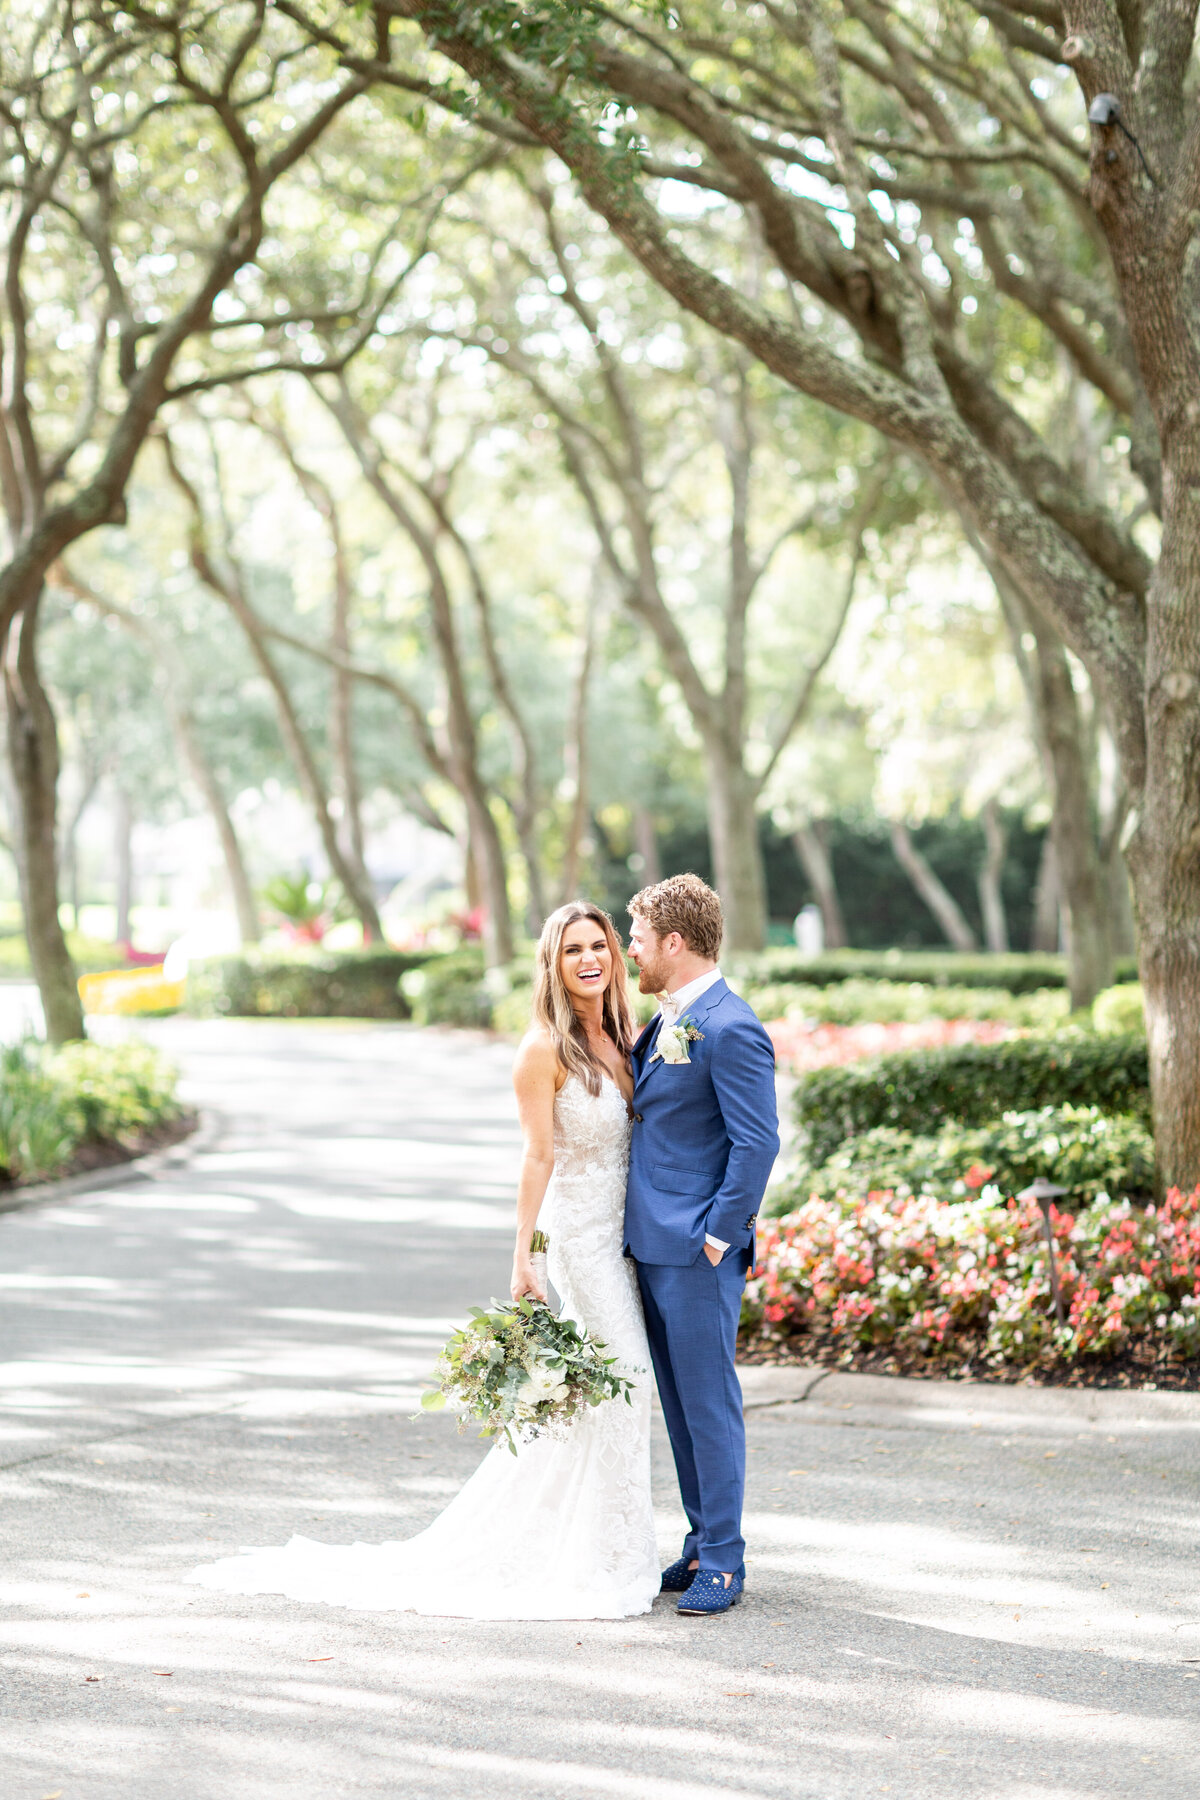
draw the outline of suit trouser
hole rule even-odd
[[[683,1505],[690,1525],[682,1554],[711,1570],[736,1571],[745,1557],[741,1521],[745,1481],[745,1439],[741,1392],[735,1368],[736,1341],[746,1270],[746,1253],[732,1248],[715,1268],[702,1250],[693,1264],[683,1267],[638,1262],[637,1267],[654,1370],[676,1466]]]

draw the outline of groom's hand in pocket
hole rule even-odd
[[[711,1265],[715,1267],[721,1260],[724,1252],[712,1245],[706,1243],[704,1247],[704,1253]]]

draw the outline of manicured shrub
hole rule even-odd
[[[849,1139],[820,1167],[802,1162],[785,1186],[772,1192],[770,1212],[784,1215],[813,1194],[878,1192],[931,1193],[944,1200],[969,1199],[982,1190],[995,1199],[1011,1196],[1028,1186],[1040,1173],[1066,1189],[1069,1201],[1089,1201],[1102,1191],[1110,1196],[1148,1196],[1153,1185],[1154,1146],[1143,1120],[1129,1115],[1108,1116],[1095,1107],[1064,1106],[1009,1113],[980,1127],[948,1122],[935,1135],[919,1135],[884,1125]]]
[[[175,1070],[156,1050],[135,1041],[111,1047],[89,1043],[72,1044],[56,1051],[30,1041],[0,1050],[0,1179],[13,1184],[51,1176],[68,1167],[86,1146],[113,1144],[133,1148],[142,1136],[179,1116]]]
[[[462,1027],[487,1027],[491,1025],[493,1004],[508,988],[504,977],[488,976],[481,947],[471,945],[429,960],[401,978],[401,991],[415,1021],[423,1025],[441,1024]]]
[[[528,1029],[532,1019],[533,987],[530,982],[519,982],[503,995],[493,1001],[490,1022],[493,1029],[509,1037],[521,1038]]]
[[[906,951],[832,951],[815,958],[803,958],[797,950],[789,948],[731,956],[722,965],[741,985],[791,983],[823,987],[849,980],[885,981],[940,986],[1002,988],[1015,995],[1066,985],[1066,962],[1062,956],[1039,954],[965,954],[944,950]],[[1118,959],[1117,977],[1130,980],[1137,974],[1133,959]]]
[[[318,1017],[355,1017],[379,1019],[407,1019],[410,1009],[399,988],[400,977],[428,959],[426,954],[371,948],[340,953],[316,948],[287,954],[252,952],[193,963],[188,976],[186,1010],[198,1016],[313,1018]]]
[[[178,1075],[176,1068],[151,1046],[134,1041],[114,1046],[78,1041],[43,1055],[43,1066],[52,1081],[70,1097],[70,1105],[78,1115],[80,1138],[129,1144],[149,1130],[176,1117],[181,1109],[176,1094]]]
[[[842,1025],[865,1023],[917,1023],[932,1019],[953,1020],[994,1020],[1019,1028],[1048,1029],[1066,1020],[1070,1002],[1065,989],[1050,987],[1016,995],[1003,987],[942,986],[926,982],[897,982],[854,977],[822,987],[800,982],[778,982],[766,985],[743,984],[739,991],[763,1021],[802,1019]]]
[[[888,1345],[951,1361],[976,1353],[986,1362],[1046,1363],[1104,1356],[1148,1342],[1159,1355],[1178,1361],[1200,1355],[1200,1191],[1185,1195],[1174,1189],[1159,1208],[1136,1209],[1127,1201],[1100,1201],[1077,1214],[1053,1213],[1058,1278],[1067,1310],[1067,1322],[1060,1330],[1053,1311],[1041,1215],[1035,1202],[952,1204],[921,1195],[815,1198],[765,1231],[743,1304],[743,1330],[748,1339],[791,1340],[803,1351],[806,1338],[847,1348]]]
[[[1146,1044],[1142,1037],[1101,1037],[1079,1031],[1052,1036],[1008,1038],[992,1044],[969,1044],[883,1056],[857,1064],[813,1070],[799,1077],[794,1113],[812,1165],[824,1164],[845,1140],[881,1126],[926,1134],[948,1120],[980,1126],[1006,1112],[1067,1105],[1099,1107],[1105,1114],[1128,1113],[1149,1119],[1149,1083]]]
[[[1099,994],[1093,1004],[1092,1019],[1094,1030],[1106,1035],[1145,1033],[1145,1025],[1142,989],[1139,982],[1128,982],[1113,986]]]

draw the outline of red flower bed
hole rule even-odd
[[[790,1341],[801,1351],[806,1337],[854,1349],[885,1345],[959,1363],[972,1353],[990,1364],[1056,1364],[1140,1349],[1175,1364],[1200,1356],[1200,1193],[1172,1190],[1161,1206],[1142,1209],[1103,1198],[1076,1214],[1054,1213],[1057,1276],[1069,1316],[1061,1329],[1055,1322],[1040,1211],[1035,1202],[942,1202],[927,1195],[901,1198],[889,1192],[811,1200],[765,1229],[744,1302],[743,1327],[748,1342]]]

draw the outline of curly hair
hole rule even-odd
[[[628,913],[644,920],[659,938],[676,931],[694,954],[716,962],[719,956],[723,934],[723,913],[719,896],[695,874],[683,872],[640,890],[628,903]]]

